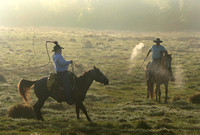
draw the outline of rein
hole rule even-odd
[[[160,63],[160,64],[162,68],[168,70],[168,68],[166,62],[166,58],[168,57],[164,56],[163,57]]]
[[[86,72],[86,70],[83,70],[85,69],[81,67],[80,64],[78,64],[73,61],[72,64],[72,70],[74,73],[74,66],[83,72]]]
[[[76,64],[73,60],[71,64],[72,72],[74,75],[75,75],[75,72],[74,67],[75,67],[84,72],[87,72],[78,64]],[[75,76],[74,77],[73,75],[73,80],[74,82],[72,90],[73,89],[75,88],[76,79],[75,81]]]

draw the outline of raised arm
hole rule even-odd
[[[152,52],[151,48],[148,52],[146,57],[150,56],[148,55]]]

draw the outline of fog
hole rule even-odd
[[[200,1],[198,0],[0,0],[0,26],[15,26],[19,27],[24,26],[31,26],[35,27],[40,26],[47,26],[70,27],[78,27],[82,28],[103,29],[122,30],[145,31],[200,31]]]

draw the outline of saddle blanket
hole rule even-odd
[[[58,78],[56,73],[50,73],[49,77],[48,75],[47,84],[47,88],[50,92],[58,83]]]
[[[54,89],[59,88],[57,87],[62,87],[61,81],[59,79],[56,73],[50,73],[47,80],[47,88],[50,92],[51,91]],[[75,78],[77,78],[76,75],[70,72],[68,72],[70,77],[70,84],[72,87],[72,89],[75,83]]]

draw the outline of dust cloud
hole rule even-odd
[[[129,72],[131,72],[131,71],[135,65],[136,61],[137,61],[137,57],[141,52],[143,47],[145,46],[144,43],[141,42],[135,46],[132,50],[131,56],[130,59],[130,65]]]
[[[184,71],[182,67],[180,66],[182,65],[177,65],[175,68],[174,75],[176,80],[175,81],[175,86],[178,88],[183,88],[185,83],[183,77],[184,79]]]

